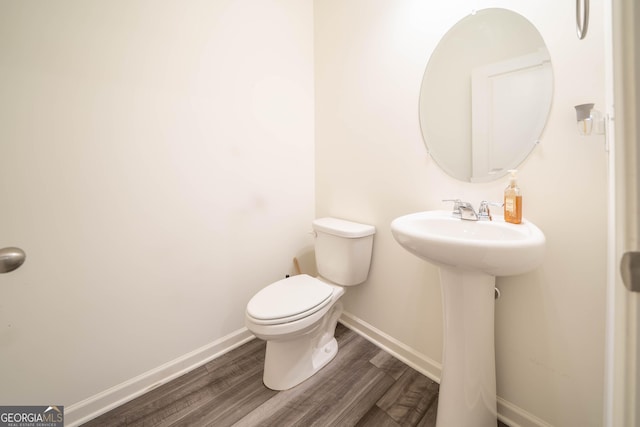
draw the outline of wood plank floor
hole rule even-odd
[[[339,324],[336,330],[339,351],[335,359],[317,374],[293,389],[277,392],[266,388],[262,382],[265,342],[256,339],[171,382],[157,388],[85,424],[86,427],[137,426],[237,426],[241,427],[262,426],[286,427],[291,426],[379,426],[384,427],[413,426],[424,427],[435,426],[438,392],[437,384],[378,348],[354,332]],[[498,426],[508,427],[499,421]]]

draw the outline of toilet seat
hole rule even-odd
[[[277,281],[259,291],[249,302],[247,306],[247,313],[255,324],[268,325],[280,324],[294,321],[308,316],[320,310],[332,301],[333,287],[317,279],[305,274],[301,274]]]

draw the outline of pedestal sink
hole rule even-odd
[[[438,266],[442,285],[444,322],[444,337],[442,369],[436,427],[495,427],[497,422],[494,335],[494,297],[495,277],[520,274],[533,270],[541,264],[544,256],[545,237],[538,227],[526,220],[519,224],[506,223],[502,217],[494,216],[494,221],[469,221],[454,217],[450,211],[427,211],[400,216],[391,223],[392,234],[399,244],[413,254]]]

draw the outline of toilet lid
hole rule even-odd
[[[286,318],[310,311],[314,312],[323,307],[331,297],[333,290],[331,286],[319,280],[305,274],[301,274],[280,280],[260,290],[249,302],[247,306],[247,313],[256,320],[273,320]]]

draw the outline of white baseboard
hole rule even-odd
[[[528,412],[504,399],[498,396],[497,401],[498,418],[511,427],[552,427],[552,425],[548,423]]]
[[[439,384],[442,365],[374,327],[363,320],[347,312],[343,312],[340,322],[366,339],[389,353],[412,368]],[[504,399],[498,396],[497,401],[498,419],[512,427],[552,427],[551,425]]]
[[[65,426],[74,427],[80,425],[121,405],[202,365],[255,338],[245,327],[209,344],[197,349],[178,358],[97,394],[77,403],[65,407]]]
[[[347,312],[343,312],[341,317],[340,322],[369,341],[392,355],[412,368],[426,376],[439,384],[442,365],[383,332],[359,318]]]

